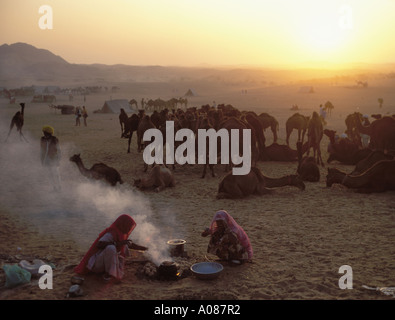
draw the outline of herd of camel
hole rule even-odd
[[[121,137],[129,139],[127,152],[130,152],[130,144],[134,131],[137,136],[137,149],[140,153],[149,142],[142,142],[142,136],[147,129],[158,128],[165,134],[165,121],[174,121],[176,130],[183,128],[192,129],[196,134],[198,129],[250,129],[252,133],[252,153],[253,165],[251,171],[246,175],[232,175],[230,171],[219,183],[217,198],[242,198],[252,194],[265,194],[270,192],[275,188],[289,185],[304,190],[305,186],[304,181],[315,182],[320,181],[320,172],[319,165],[324,166],[321,154],[320,142],[325,134],[329,139],[330,145],[328,163],[336,160],[342,163],[357,166],[349,175],[335,168],[328,169],[327,180],[327,186],[338,183],[361,192],[378,192],[395,189],[395,117],[385,116],[377,119],[367,126],[362,125],[362,114],[358,113],[351,114],[345,119],[347,138],[336,139],[336,132],[329,129],[324,129],[324,120],[314,111],[311,116],[305,116],[299,113],[293,114],[286,122],[286,145],[277,144],[277,139],[279,127],[278,121],[272,116],[266,113],[257,114],[250,111],[241,111],[230,105],[221,104],[216,108],[206,105],[196,108],[189,108],[185,111],[179,109],[170,111],[166,109],[159,112],[155,111],[149,117],[143,110],[129,117],[123,110],[119,117],[121,128]],[[135,186],[142,188],[154,188],[158,191],[166,187],[175,185],[174,177],[170,169],[164,165],[154,167],[146,178],[135,180]],[[257,161],[278,161],[297,162],[296,174],[275,178],[266,177],[256,166]],[[293,130],[297,130],[298,137],[295,150],[289,146],[289,139]],[[265,131],[267,127],[271,129],[274,143],[266,147]],[[366,134],[370,136],[370,144],[368,148],[362,147],[361,134]],[[207,164],[203,166],[202,178],[205,177]],[[213,176],[215,176],[213,165],[209,165]],[[309,156],[310,149],[314,155]],[[242,144],[242,137],[238,143]]]
[[[356,112],[347,116],[345,120],[347,137],[339,138],[334,130],[324,129],[323,119],[314,111],[310,117],[297,113],[293,114],[286,122],[286,145],[277,144],[278,122],[273,116],[266,113],[257,114],[251,111],[241,111],[231,105],[222,104],[215,108],[208,105],[192,108],[155,111],[148,116],[143,109],[129,117],[123,109],[118,117],[121,127],[121,138],[128,138],[127,152],[130,153],[131,141],[134,131],[137,136],[137,149],[140,153],[149,142],[141,140],[145,131],[154,128],[161,130],[165,135],[165,121],[174,121],[175,131],[185,127],[195,132],[199,129],[235,129],[251,129],[252,168],[247,175],[234,175],[230,172],[223,177],[219,184],[217,198],[242,198],[252,194],[262,195],[271,192],[273,188],[285,186],[294,186],[302,190],[306,189],[303,181],[316,182],[320,180],[319,165],[324,166],[321,154],[320,144],[324,134],[330,139],[328,164],[335,160],[355,167],[352,172],[347,173],[335,168],[328,168],[326,184],[329,188],[335,183],[343,185],[348,188],[367,193],[395,190],[395,116],[374,116],[375,120],[369,125],[362,125],[362,114]],[[155,165],[146,177],[134,181],[134,185],[141,189],[153,188],[158,191],[175,185],[173,172],[165,165]],[[89,169],[84,166],[80,155],[74,155],[69,160],[75,162],[81,174],[91,179],[103,180],[114,186],[118,183],[124,183],[117,170],[102,163],[95,164]],[[276,161],[297,162],[296,173],[278,178],[267,177],[256,167],[257,161]],[[25,104],[21,103],[21,110],[16,113],[12,119],[7,139],[14,125],[24,139],[22,129]],[[295,150],[289,146],[289,139],[293,130],[297,130],[298,136]],[[265,131],[269,127],[273,135],[273,144],[266,146]],[[370,139],[369,147],[362,147],[361,134],[369,135]],[[209,165],[212,176],[215,176],[214,165]],[[205,177],[207,165],[204,165],[202,178]],[[240,151],[244,140],[240,134]],[[308,155],[312,148],[313,156]],[[144,172],[149,168],[145,165]]]

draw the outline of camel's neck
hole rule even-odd
[[[289,185],[293,185],[292,179],[291,176],[283,176],[285,177],[275,178],[271,178],[265,177],[264,181],[265,187],[270,188],[280,187]]]
[[[76,160],[76,164],[81,174],[86,176],[87,175],[89,174],[89,170],[85,168],[85,167],[81,159],[80,158],[77,162]]]

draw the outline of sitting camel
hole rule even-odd
[[[351,175],[334,168],[329,168],[327,177],[326,178],[326,183],[327,187],[331,187],[335,182],[343,185],[350,189],[354,189],[358,192],[365,193],[384,192],[390,190],[395,190],[395,160],[383,160],[377,162],[371,167],[359,175]]]
[[[317,164],[314,158],[309,156],[303,157],[302,143],[301,142],[297,142],[298,160],[298,165],[297,172],[300,177],[302,181],[317,182],[320,180],[320,172]]]
[[[103,180],[108,183],[112,186],[115,186],[118,181],[121,185],[123,182],[119,173],[117,170],[102,163],[97,163],[93,165],[90,169],[86,169],[79,154],[76,154],[70,157],[70,161],[75,162],[81,174],[89,179],[98,180]]]
[[[350,174],[353,175],[357,175],[362,173],[368,169],[372,166],[377,162],[383,160],[395,160],[394,155],[386,153],[380,150],[375,150],[377,151],[371,151],[368,155],[368,156],[358,162],[357,163],[354,169]]]
[[[175,187],[175,182],[174,177],[171,171],[166,167],[162,165],[155,165],[149,173],[148,177],[134,180],[134,186],[141,189],[147,189],[154,188],[155,191],[158,192],[168,187]]]
[[[289,175],[278,178],[271,178],[264,176],[258,168],[252,167],[250,172],[246,175],[233,175],[230,173],[223,178],[219,185],[217,199],[230,198],[228,199],[242,198],[252,194],[262,195],[270,193],[272,188],[280,187],[289,185],[298,187],[299,189],[304,190],[305,186],[302,180],[296,175]]]
[[[366,157],[370,154],[372,150],[367,148],[361,149],[359,147],[356,143],[347,138],[339,138],[337,141],[335,137],[337,131],[325,129],[324,134],[329,137],[330,143],[328,147],[329,155],[327,162],[329,163],[336,160],[344,164],[349,164],[354,165]]]

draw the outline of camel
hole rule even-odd
[[[317,182],[320,180],[320,172],[317,164],[314,158],[315,157],[308,157],[310,156],[303,157],[303,149],[302,142],[297,142],[298,164],[297,172],[300,177],[302,181]]]
[[[310,117],[308,116],[304,116],[298,113],[296,113],[290,117],[286,122],[286,142],[288,146],[289,144],[289,138],[294,128],[298,130],[298,141],[302,141],[303,144],[305,134],[307,130]]]
[[[174,177],[171,171],[166,167],[162,165],[155,165],[151,170],[148,176],[149,177],[134,180],[134,186],[140,189],[147,189],[154,188],[155,191],[158,192],[168,187],[175,187],[175,182]]]
[[[156,128],[154,124],[152,122],[150,118],[150,116],[146,115],[140,120],[137,130],[137,138],[138,152],[141,152],[145,147],[147,145],[151,142],[149,141],[145,141],[143,144],[142,141],[143,137],[146,130]]]
[[[22,141],[22,137],[27,143],[27,139],[24,136],[22,132],[22,128],[24,123],[24,113],[25,103],[20,103],[21,109],[21,111],[16,112],[11,121],[10,127],[6,140],[7,141],[14,126],[15,126],[18,132],[19,132],[20,138]]]
[[[375,150],[377,151],[370,151],[369,155],[361,160],[357,163],[354,169],[350,174],[351,175],[357,175],[367,170],[368,169],[377,162],[383,160],[392,160],[394,159],[394,155],[388,154],[380,150]]]
[[[121,185],[123,182],[119,173],[116,169],[110,167],[103,163],[97,163],[93,165],[90,169],[86,169],[79,154],[76,154],[69,158],[71,162],[75,162],[81,174],[89,179],[98,180],[102,180],[111,185],[111,186],[115,186],[119,182]]]
[[[356,126],[360,133],[365,134],[370,136],[370,148],[377,150],[390,150],[395,149],[395,119],[390,116],[385,116],[381,118],[376,120],[375,120],[369,125],[363,126],[359,118],[356,121]]]
[[[132,108],[134,104],[135,105],[137,110],[138,108],[138,104],[136,100],[135,99],[131,99],[129,102],[129,103]]]
[[[332,111],[334,108],[333,104],[329,101],[327,101],[324,106],[324,110],[326,111],[329,116],[331,116]]]
[[[321,141],[323,136],[323,126],[322,121],[320,117],[317,112],[314,111],[311,120],[309,121],[308,130],[308,144],[307,157],[309,154],[310,148],[313,148],[313,155],[314,159],[316,159],[317,164],[322,164],[320,165],[324,166],[321,155],[320,144]]]
[[[123,137],[124,133],[124,131],[125,125],[128,120],[128,116],[124,109],[122,108],[120,109],[119,120],[121,128],[121,138]]]
[[[278,138],[277,132],[279,131],[279,124],[277,120],[272,116],[266,113],[260,113],[258,117],[262,124],[264,130],[270,127],[273,134],[273,143],[276,143]]]
[[[301,190],[305,190],[305,186],[302,180],[296,175],[289,175],[278,178],[270,178],[263,175],[257,167],[252,167],[250,172],[246,175],[233,175],[230,173],[223,178],[219,185],[217,199],[227,198],[232,199],[243,198],[253,194],[262,195],[267,194],[272,192],[272,188],[287,186],[295,186]]]
[[[336,131],[327,129],[325,129],[324,134],[329,137],[330,142],[329,153],[330,153],[326,163],[330,163],[333,161],[338,161],[344,164],[354,165],[366,157],[370,154],[372,150],[367,148],[360,149],[358,145],[347,138],[340,138],[337,142],[335,138]]]
[[[335,183],[341,184],[348,188],[360,193],[367,193],[384,192],[390,190],[395,190],[395,160],[381,160],[359,175],[353,175],[345,173],[335,168],[329,168],[327,177],[326,178],[326,183],[327,187],[331,187]]]
[[[260,120],[257,115],[253,112],[249,111],[251,112],[247,112],[243,115],[245,116],[245,120],[253,127],[257,144],[259,154],[259,158],[260,160],[263,156],[264,151],[265,147],[265,142],[264,129],[262,124]]]
[[[288,162],[297,161],[297,151],[290,148],[289,146],[285,145],[281,145],[277,143],[273,143],[269,146],[265,147],[261,160],[266,161],[281,161]]]
[[[121,137],[128,138],[128,146],[127,153],[130,153],[130,149],[131,141],[133,134],[133,132],[137,132],[140,120],[139,116],[136,114],[132,114],[127,120],[124,124],[124,131]]]

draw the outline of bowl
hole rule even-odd
[[[219,276],[223,269],[223,268],[222,264],[214,262],[201,262],[193,265],[192,265],[190,269],[197,278],[203,280],[210,280],[215,279]]]

